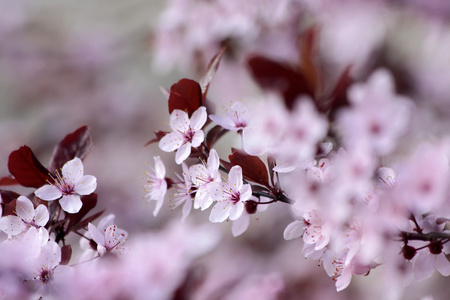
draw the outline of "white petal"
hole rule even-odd
[[[98,225],[97,227],[100,232],[101,232],[111,225],[115,224],[114,223],[115,215],[113,214],[109,214],[109,215],[105,217],[100,220]]]
[[[175,151],[177,149],[183,144],[183,136],[181,133],[177,132],[173,132],[164,136],[159,142],[159,147],[162,151],[169,152]]]
[[[206,189],[213,201],[219,201],[223,200],[223,194],[222,192],[225,184],[224,183],[210,182],[206,187]]]
[[[250,215],[246,213],[243,213],[240,218],[239,218],[234,221],[233,220],[232,229],[232,233],[234,237],[235,237],[240,235],[246,231],[249,225],[250,221]]]
[[[433,274],[435,266],[435,260],[434,255],[433,255],[429,253],[422,254],[424,253],[419,252],[414,262],[414,276],[417,281],[420,281],[424,280],[428,278]]]
[[[244,210],[244,203],[240,201],[235,204],[231,206],[231,208],[229,212],[229,219],[233,221],[238,219],[242,214]]]
[[[249,200],[252,195],[252,190],[250,184],[244,184],[240,190],[240,201],[245,201]]]
[[[300,221],[296,220],[288,225],[285,229],[283,235],[285,240],[289,240],[300,237],[302,235],[303,231],[303,227],[304,223]]]
[[[82,177],[79,181],[75,183],[74,190],[74,191],[80,195],[88,195],[94,192],[97,186],[97,182],[96,177],[95,177],[91,175],[87,175]]]
[[[206,108],[202,106],[193,113],[190,120],[190,127],[195,130],[200,130],[206,122],[207,118]]]
[[[195,132],[191,142],[193,147],[198,147],[204,140],[204,132],[200,130]]]
[[[99,231],[99,229],[92,224],[90,222],[88,225],[88,230],[92,239],[98,244],[96,245],[105,245],[105,238],[104,233]],[[105,229],[106,231],[106,228]]]
[[[82,202],[79,195],[64,195],[59,201],[60,204],[63,210],[69,213],[78,213],[82,206]]]
[[[31,222],[33,220],[35,213],[34,207],[32,203],[28,198],[24,196],[21,196],[17,198],[16,207],[16,214],[23,220],[27,222]]]
[[[219,157],[218,154],[215,149],[211,149],[207,162],[207,166],[211,174],[214,172],[212,171],[218,170],[220,163]]]
[[[62,196],[62,192],[56,186],[52,185],[44,185],[35,191],[34,194],[38,197],[43,200],[50,201],[55,200],[61,197]]]
[[[156,200],[156,205],[154,210],[153,213],[154,217],[155,215],[156,217],[159,212],[161,208],[164,201],[164,195],[162,195],[162,196],[156,199],[152,199],[155,200]]]
[[[189,128],[190,122],[187,113],[183,111],[179,110],[174,110],[171,115],[170,118],[170,126],[174,132],[180,132],[185,133]]]
[[[213,208],[211,211],[211,213],[209,219],[210,221],[215,223],[224,221],[228,218],[230,209],[231,209],[231,206],[224,202],[218,202]]]
[[[235,127],[235,122],[227,116],[211,115],[208,117],[214,122],[224,128],[231,131],[236,131],[239,129]]]
[[[38,266],[38,268],[42,268],[42,266],[46,266],[44,268],[48,270],[52,270],[60,263],[61,259],[61,250],[59,246],[56,242],[52,241],[49,241],[46,245],[42,247],[41,253],[38,260],[36,262]]]
[[[183,206],[182,213],[182,222],[184,222],[187,217],[190,213],[192,208],[192,203],[193,201],[191,197],[188,197],[185,202]]]
[[[76,182],[80,178],[83,176],[84,172],[82,161],[79,158],[75,157],[75,158],[65,163],[62,168],[61,174],[63,178],[71,180],[72,182]]]
[[[336,288],[338,292],[341,291],[349,286],[350,282],[351,282],[352,276],[351,268],[348,266],[346,267],[344,267],[344,269],[342,273],[338,278],[336,282]]]
[[[184,160],[188,158],[191,152],[191,143],[187,142],[186,142],[178,149],[176,155],[175,160],[177,164],[181,164]]]
[[[9,215],[4,217],[0,218],[0,230],[4,232],[9,235],[17,235],[23,232],[27,229],[27,227],[20,217]]]
[[[242,187],[243,184],[242,179],[242,170],[240,166],[233,166],[230,171],[228,176],[228,180],[229,186],[231,186],[234,191],[240,191]]]
[[[449,276],[450,274],[450,263],[443,253],[440,254],[436,256],[436,260],[435,267],[436,265],[436,270],[444,276]]]
[[[208,171],[206,167],[202,164],[197,164],[195,165],[194,165],[189,168],[189,172],[191,177],[192,183],[197,186],[201,186],[205,184],[205,180],[207,180],[208,175]]]
[[[35,221],[36,225],[41,226],[41,227],[46,225],[49,219],[49,214],[48,210],[46,206],[41,204],[41,205],[38,206],[35,211]]]
[[[165,174],[166,172],[164,164],[159,156],[155,156],[157,157],[154,157],[155,167],[155,173],[158,178],[163,179],[165,178]]]

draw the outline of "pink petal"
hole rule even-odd
[[[56,186],[52,185],[45,185],[35,191],[34,193],[35,195],[43,200],[50,201],[55,200],[61,197],[62,196],[62,192]]]
[[[217,150],[211,149],[207,162],[207,166],[211,174],[215,171],[218,170],[220,162],[219,157],[216,151]]]
[[[164,164],[159,156],[155,156],[157,157],[154,157],[155,167],[155,173],[158,178],[163,179],[165,178],[165,174],[166,172]]]
[[[209,220],[214,223],[221,222],[225,221],[228,218],[230,209],[232,207],[225,202],[218,202],[213,208],[210,215]]]
[[[75,158],[65,163],[62,168],[61,173],[64,179],[69,179],[69,181],[76,182],[83,176],[84,172],[82,161],[79,158],[75,157]]]
[[[450,274],[450,263],[444,254],[445,253],[440,253],[442,254],[437,255],[435,264],[436,270],[444,276],[449,276]]]
[[[63,210],[69,213],[78,213],[82,206],[82,202],[79,195],[64,195],[59,201],[60,204]]]
[[[170,125],[171,129],[175,132],[182,132],[182,133],[186,132],[189,128],[190,122],[187,113],[183,111],[179,110],[174,110],[171,115],[170,118]]]
[[[423,254],[423,252],[419,252],[416,257],[416,258],[414,262],[414,276],[417,281],[421,281],[426,279],[432,276],[433,273],[435,268],[435,258],[433,254],[427,253]]]
[[[169,152],[175,151],[177,149],[183,144],[183,136],[181,133],[177,132],[173,132],[164,136],[159,142],[159,147],[162,151]]]
[[[207,169],[204,165],[200,164],[196,164],[198,165],[194,165],[189,168],[189,172],[191,177],[192,183],[197,186],[201,186],[205,184],[205,180],[207,180],[208,174],[209,173]]]
[[[190,127],[196,131],[201,129],[205,123],[207,119],[207,117],[206,108],[202,106],[193,113],[190,120]]]
[[[247,229],[249,225],[250,221],[250,215],[246,213],[243,213],[240,218],[237,219],[233,221],[232,228],[232,233],[234,237],[238,236],[245,232]]]
[[[109,214],[109,215],[105,217],[100,220],[98,225],[97,227],[100,232],[101,232],[111,225],[115,224],[114,223],[115,215],[113,214]]]
[[[250,184],[244,184],[240,190],[240,201],[247,201],[252,195],[252,190]]]
[[[99,231],[99,229],[92,224],[90,222],[88,225],[88,230],[91,237],[98,245],[105,245],[105,240],[104,233]]]
[[[34,207],[32,203],[28,198],[24,196],[21,196],[17,198],[16,209],[16,214],[23,220],[27,222],[32,222],[35,215],[35,212]]]
[[[336,282],[336,288],[338,292],[341,291],[349,286],[350,283],[352,278],[352,274],[350,266],[345,266],[343,270],[341,275],[338,278]]]
[[[38,206],[35,211],[35,224],[42,227],[46,225],[49,219],[49,213],[47,207],[41,204],[41,205]]]
[[[177,164],[181,164],[184,160],[188,158],[191,152],[191,143],[187,142],[183,144],[182,144],[180,148],[177,151],[176,155],[175,160]]]
[[[153,213],[154,217],[155,215],[156,217],[159,212],[161,208],[164,201],[164,199],[165,193],[162,195],[158,195],[161,196],[156,199],[152,199],[155,200],[156,200],[156,205],[154,210]]]
[[[240,166],[233,166],[230,171],[228,177],[228,182],[229,186],[231,186],[234,191],[240,191],[243,184],[242,179],[242,170]]]
[[[182,222],[184,222],[187,217],[190,213],[192,208],[192,203],[193,201],[191,197],[188,197],[185,202],[183,206],[182,213]]]
[[[285,229],[283,235],[285,240],[289,240],[300,237],[302,235],[303,231],[304,222],[303,222],[296,220],[288,225]]]
[[[91,175],[87,175],[82,177],[79,181],[75,183],[74,191],[80,195],[88,195],[94,192],[97,186],[97,182],[95,177]]]
[[[0,218],[0,230],[4,232],[9,235],[17,235],[23,232],[27,229],[27,227],[20,217],[9,215],[4,217]]]
[[[204,132],[200,130],[195,132],[191,142],[193,147],[198,147],[204,140]]]
[[[227,116],[211,115],[208,117],[214,122],[224,128],[231,131],[237,131],[238,129],[236,126],[234,121]]]
[[[240,201],[235,204],[231,206],[231,208],[229,212],[229,219],[233,221],[238,219],[242,214],[244,210],[244,203],[241,201]]]
[[[207,192],[208,192],[210,197],[215,201],[222,201],[223,199],[223,192],[222,194],[223,188],[227,185],[224,183],[210,182],[206,187]]]

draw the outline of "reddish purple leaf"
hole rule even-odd
[[[303,34],[300,39],[300,45],[301,59],[302,65],[301,63],[303,73],[312,91],[316,91],[320,85],[320,73],[316,65],[315,59],[317,55],[317,48],[318,30],[316,27],[312,27]]]
[[[67,135],[63,140],[61,140],[55,148],[49,165],[49,169],[53,172],[60,169],[66,162],[71,160],[76,157],[83,159],[85,156],[93,147],[90,136],[89,129],[87,126],[82,126],[72,133]]]
[[[145,147],[153,143],[158,142],[162,139],[161,138],[167,134],[168,134],[168,132],[160,131],[156,131],[154,132],[156,137],[153,139],[147,142],[144,146]]]
[[[190,116],[195,111],[202,105],[202,93],[200,85],[195,81],[185,78],[180,80],[175,84],[171,85],[169,100],[169,115],[176,109],[184,111]]]
[[[16,200],[20,195],[14,192],[6,190],[0,190],[2,201],[1,205],[3,206],[3,216],[12,215],[16,215],[15,210],[16,212]]]
[[[92,194],[81,197],[81,200],[83,203],[82,207],[78,213],[74,214],[70,214],[69,221],[66,231],[66,234],[84,218],[96,205],[98,196],[96,193],[92,193]]]
[[[219,138],[225,134],[229,130],[223,129],[220,125],[216,125],[210,130],[208,132],[205,139],[207,148],[209,149],[213,148],[212,147]]]
[[[68,244],[61,247],[61,260],[60,264],[63,265],[68,265],[69,262],[71,258],[72,254],[72,250],[71,245]]]
[[[229,157],[230,162],[233,166],[237,165],[241,166],[243,174],[244,179],[263,185],[267,187],[270,187],[268,179],[268,172],[266,167],[262,160],[256,156],[252,156],[241,150],[236,149],[232,148],[232,153]]]
[[[206,95],[209,88],[209,86],[218,68],[221,59],[224,53],[226,48],[224,46],[212,59],[209,64],[206,73],[200,81],[200,84],[202,92],[202,98],[203,102],[202,103],[204,104],[206,100]]]
[[[23,146],[18,149],[12,152],[9,157],[8,164],[8,168],[10,172],[15,178],[20,185],[27,187],[39,188],[40,187],[47,183],[47,181],[54,181],[49,175],[48,171],[37,159],[30,148],[27,146]]]
[[[2,203],[6,204],[11,202],[16,199],[21,195],[17,193],[12,191],[6,190],[0,190],[1,200],[2,198]]]
[[[341,75],[337,82],[333,91],[332,92],[330,97],[331,101],[326,109],[331,109],[330,117],[333,118],[334,116],[334,112],[341,107],[348,106],[349,102],[347,98],[347,90],[353,82],[353,80],[350,75],[351,68],[349,65],[344,71]]]
[[[248,60],[248,64],[253,77],[262,88],[266,89],[275,90],[283,95],[287,109],[292,109],[294,103],[298,96],[305,94],[314,98],[314,89],[309,85],[308,81],[303,74],[293,69],[288,65],[270,59],[263,56],[253,56]]]
[[[6,176],[1,178],[0,179],[0,186],[4,186],[17,185],[19,184],[17,180],[14,177],[10,176]]]

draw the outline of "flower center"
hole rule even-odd
[[[195,132],[190,128],[184,133],[184,142],[191,142],[194,136]]]

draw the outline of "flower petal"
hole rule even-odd
[[[182,209],[182,222],[184,222],[187,217],[190,213],[191,212],[193,199],[190,197],[188,197],[185,202]]]
[[[250,223],[250,215],[246,213],[243,213],[240,218],[237,219],[233,221],[232,228],[232,233],[234,237],[238,236],[245,232],[247,229]]]
[[[240,201],[242,202],[246,201],[250,199],[252,195],[252,191],[251,186],[250,184],[244,184],[240,190]]]
[[[82,202],[79,195],[64,195],[59,201],[60,204],[63,210],[69,213],[75,213],[79,212],[82,206]]]
[[[62,168],[61,173],[62,177],[66,179],[72,180],[72,182],[76,182],[83,176],[84,172],[83,164],[81,160],[79,158],[75,157],[75,158],[65,163]]]
[[[187,113],[181,110],[174,110],[170,116],[170,125],[171,129],[175,132],[182,132],[182,133],[186,132],[189,128],[190,121]]]
[[[211,211],[211,213],[209,219],[210,221],[215,223],[224,221],[228,218],[230,209],[232,207],[225,202],[218,202],[213,208]]]
[[[206,122],[207,118],[206,108],[202,106],[193,113],[190,120],[190,127],[195,130],[200,130]]]
[[[184,160],[188,158],[191,152],[191,143],[187,142],[183,144],[182,144],[180,148],[177,151],[176,155],[175,160],[177,164],[181,164]]]
[[[28,198],[24,196],[21,196],[17,198],[16,207],[16,214],[23,220],[28,223],[29,222],[33,221],[34,215],[35,217],[35,212],[34,207],[32,203]]]
[[[46,206],[41,204],[41,205],[38,206],[35,211],[35,217],[34,215],[36,225],[40,226],[42,227],[46,225],[49,219],[49,214],[48,210]]]
[[[95,177],[91,175],[87,175],[82,177],[79,181],[75,183],[74,190],[74,191],[80,195],[88,195],[94,192],[97,186],[97,182],[96,177]]]
[[[240,201],[235,204],[231,206],[231,208],[229,212],[229,219],[233,221],[238,219],[242,214],[244,210],[244,203]]]
[[[183,144],[183,135],[179,132],[173,132],[168,134],[161,138],[159,142],[159,147],[162,151],[169,152],[175,151],[177,149]]]
[[[238,129],[236,126],[234,121],[227,116],[211,115],[208,117],[215,123],[219,125],[225,129],[232,131],[237,131]]]
[[[207,160],[207,167],[211,174],[215,171],[218,170],[220,162],[218,154],[215,149],[211,149],[209,156]]]
[[[50,201],[55,200],[59,198],[63,195],[61,191],[56,186],[52,185],[44,185],[35,191],[34,194],[38,197],[43,200]]]
[[[204,140],[204,132],[200,130],[195,132],[191,142],[192,143],[192,147],[196,147],[200,146],[200,145]]]
[[[89,223],[88,226],[88,230],[92,239],[98,244],[96,245],[105,245],[105,238],[103,232],[100,232],[93,224]],[[106,231],[106,228],[105,229]]]
[[[154,158],[155,166],[155,173],[158,178],[163,179],[165,178],[165,174],[166,172],[164,164],[159,156],[155,156]]]
[[[243,184],[242,179],[242,171],[241,167],[237,165],[238,166],[233,166],[230,171],[228,177],[228,183],[231,188],[235,191],[240,191],[242,187]]]
[[[21,233],[27,229],[27,227],[20,217],[9,215],[4,217],[0,218],[0,230],[4,232],[9,235],[17,235]]]
[[[283,235],[285,240],[289,240],[300,237],[303,232],[303,229],[304,223],[297,220],[288,225],[285,229]]]

